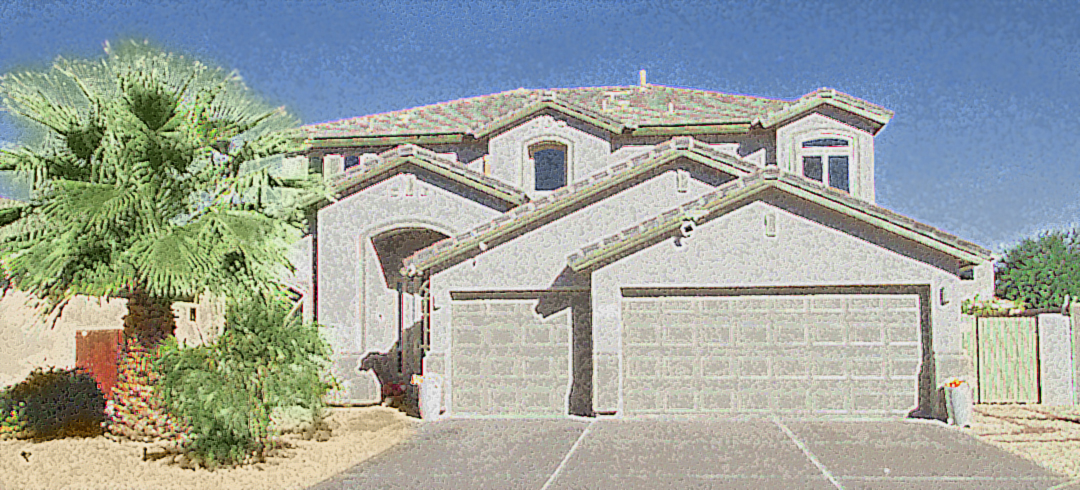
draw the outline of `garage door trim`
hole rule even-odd
[[[807,286],[747,286],[725,287],[621,287],[622,297],[699,296],[758,296],[777,295],[781,296],[808,295],[863,294],[918,294],[922,303],[929,306],[930,294],[930,286],[925,284],[884,284],[882,285],[829,285]],[[929,321],[929,311],[924,311],[923,321]]]
[[[628,286],[619,288],[623,298],[680,297],[780,296],[813,295],[917,295],[919,299],[919,321],[921,349],[921,361],[918,379],[918,410],[927,410],[935,404],[934,381],[936,377],[932,343],[931,286],[927,284],[878,284],[874,285],[752,286],[710,287],[690,287]],[[622,390],[621,383],[625,372],[620,375],[620,393]],[[917,412],[912,416],[919,416]]]

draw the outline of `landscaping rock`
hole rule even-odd
[[[328,430],[321,430],[316,432],[315,439],[319,442],[324,442],[328,441],[331,437],[331,432]]]

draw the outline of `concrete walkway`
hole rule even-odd
[[[743,488],[766,489],[984,489],[989,488],[1046,489],[1068,481],[1030,462],[983,443],[969,435],[931,421],[831,422],[764,419],[576,420],[462,419],[426,423],[413,439],[312,488],[318,490],[343,489],[615,489],[619,490],[659,488],[714,489]]]

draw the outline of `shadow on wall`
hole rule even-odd
[[[423,352],[421,348],[422,323],[418,321],[405,330],[404,364],[403,369],[398,357],[399,343],[395,342],[388,353],[373,352],[366,355],[362,360],[358,369],[362,371],[372,370],[380,382],[382,402],[389,406],[396,408],[413,417],[419,417],[419,387],[411,384],[411,379],[414,374],[421,374]]]

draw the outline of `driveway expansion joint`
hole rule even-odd
[[[778,419],[774,417],[773,422],[789,437],[811,462],[819,469],[829,482],[830,482],[837,488],[843,490],[843,487],[831,473],[825,465],[818,460],[818,459],[800,439],[782,422]]]
[[[556,479],[563,469],[568,461],[592,427],[596,420],[589,421],[589,423],[579,436],[575,442],[552,474],[541,489],[542,490],[547,490]]]

